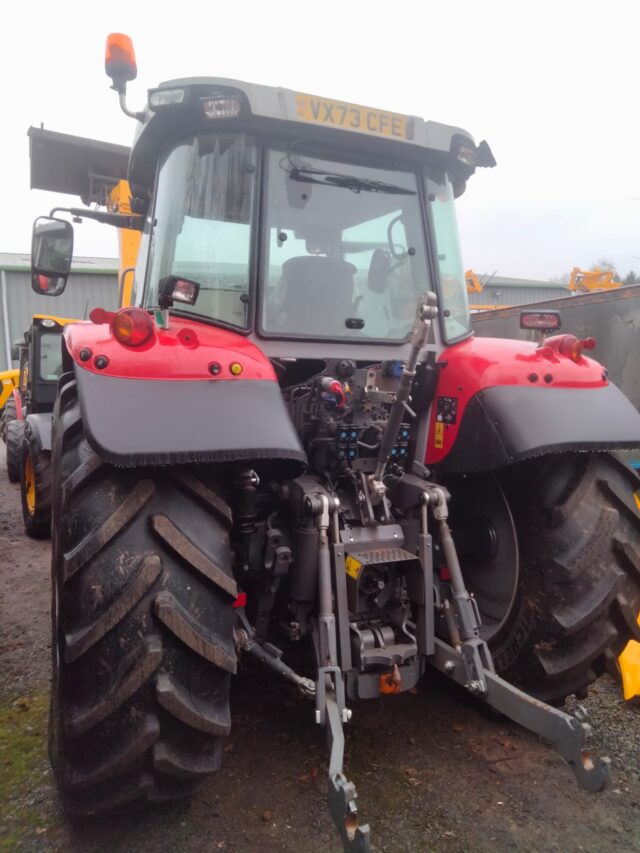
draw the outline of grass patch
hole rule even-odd
[[[51,784],[46,748],[48,692],[20,695],[5,695],[0,697],[0,828],[0,851],[15,851],[21,849],[44,833],[50,816],[50,788]]]

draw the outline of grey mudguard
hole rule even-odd
[[[26,420],[39,440],[40,446],[43,451],[51,451],[52,417],[52,413],[40,413],[36,414],[31,414],[27,416]]]
[[[306,467],[306,457],[288,414],[277,382],[261,380],[145,380],[97,375],[76,366],[79,399],[84,427],[90,444],[102,458],[114,465],[129,466],[200,462],[223,463],[245,461],[260,470],[276,468],[278,478],[296,477]]]
[[[640,447],[640,413],[616,386],[611,383],[601,388],[537,388],[514,386],[504,386],[489,388],[477,393],[465,408],[457,438],[451,451],[437,466],[437,470],[455,473],[475,473],[486,472],[528,458],[548,453],[574,450],[581,451],[602,451]]]

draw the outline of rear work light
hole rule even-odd
[[[194,281],[173,276],[166,276],[160,280],[158,288],[158,303],[160,308],[164,310],[169,308],[176,302],[190,305],[194,305],[197,300],[200,288],[200,284]]]
[[[229,97],[219,98],[211,98],[203,100],[203,111],[206,118],[213,119],[230,118],[238,116],[241,110],[241,106],[240,102],[237,98]]]
[[[121,344],[131,347],[141,346],[149,341],[153,334],[153,323],[151,317],[141,308],[132,307],[122,309],[116,312],[111,322],[111,330],[114,336]]]
[[[185,89],[160,89],[150,93],[148,100],[149,109],[155,110],[162,107],[172,105],[184,103],[185,93]]]
[[[544,332],[557,331],[561,326],[561,321],[559,312],[553,311],[547,311],[545,312],[521,312],[520,317],[520,328],[525,329]]]

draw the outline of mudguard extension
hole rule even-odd
[[[37,436],[40,446],[43,451],[51,451],[52,417],[51,413],[28,414],[26,419],[31,429]]]
[[[447,455],[437,463],[438,470],[454,473],[475,473],[486,472],[528,458],[547,453],[572,450],[585,451],[599,451],[640,447],[640,414],[616,386],[610,383],[596,388],[559,388],[508,386],[486,388],[473,396],[465,408],[455,442]]]
[[[129,466],[200,462],[224,462],[247,461],[259,471],[277,461],[277,478],[291,478],[299,475],[305,469],[306,457],[283,402],[278,383],[267,380],[145,380],[95,374],[76,365],[75,369],[82,417],[88,439],[95,451],[109,463],[119,466]]]

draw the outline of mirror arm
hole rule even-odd
[[[119,228],[142,231],[144,226],[144,218],[140,216],[130,216],[122,214],[111,213],[82,208],[73,208],[55,207],[50,211],[50,216],[54,217],[56,213],[61,212],[68,213],[75,217],[92,219],[101,223],[112,225]]]

